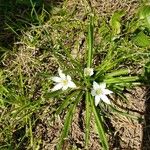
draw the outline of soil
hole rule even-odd
[[[128,98],[128,103],[124,104],[118,100],[116,100],[116,103],[119,110],[120,108],[126,112],[132,114],[133,116],[137,116],[138,119],[133,119],[130,117],[126,117],[122,115],[117,114],[113,114],[106,123],[107,123],[106,126],[108,126],[110,132],[108,136],[110,148],[110,150],[149,150],[150,148],[150,140],[149,138],[150,134],[149,127],[150,119],[148,118],[149,112],[148,104],[149,104],[147,97],[146,91],[147,91],[145,87],[138,87],[133,90],[125,94]],[[35,133],[38,138],[41,137],[42,139],[41,149],[44,150],[55,150],[58,140],[58,136],[60,132],[60,130],[63,124],[63,119],[58,119],[51,125],[49,125],[48,117],[49,118],[50,118],[49,113],[49,109],[45,109],[48,111],[44,111],[42,115],[42,120],[36,125],[35,129]],[[79,104],[74,115],[73,124],[72,122],[70,134],[64,145],[63,150],[67,150],[75,148],[78,149],[84,149],[84,115],[85,113],[83,104]],[[89,149],[92,150],[100,150],[101,148],[100,144],[99,143],[98,135],[95,133],[94,124],[93,120],[91,120],[91,127],[90,140]]]

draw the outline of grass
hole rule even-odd
[[[50,119],[48,121],[47,128],[50,128],[52,123],[60,117],[60,121],[62,125],[59,129],[60,133],[57,138],[57,149],[63,149],[71,136],[70,130],[76,110],[80,104],[83,104],[83,111],[85,111],[84,126],[85,139],[84,142],[84,147],[88,149],[90,146],[91,121],[94,117],[94,132],[99,136],[100,142],[100,147],[106,150],[110,148],[108,139],[109,131],[105,128],[106,120],[113,111],[120,115],[128,116],[138,119],[138,117],[130,115],[124,110],[119,110],[113,102],[110,106],[102,102],[98,107],[95,108],[94,99],[91,95],[91,89],[93,81],[106,83],[108,88],[114,92],[114,95],[120,96],[120,101],[129,102],[123,93],[124,89],[132,89],[133,87],[147,83],[147,79],[149,75],[149,36],[149,21],[148,19],[149,9],[148,5],[141,7],[142,12],[139,16],[137,12],[127,19],[125,10],[115,11],[112,16],[99,16],[96,9],[86,1],[79,7],[77,4],[72,6],[71,3],[64,2],[59,6],[52,8],[50,14],[43,8],[39,14],[31,0],[30,11],[26,14],[30,16],[28,20],[22,20],[18,22],[12,21],[6,24],[12,32],[17,34],[17,39],[9,51],[7,46],[7,50],[2,52],[1,60],[0,81],[0,99],[1,113],[0,128],[1,144],[0,149],[40,149],[42,142],[42,137],[36,137],[35,130],[39,120],[43,120],[41,113],[49,106]],[[51,92],[51,88],[53,87],[53,83],[50,78],[57,74],[57,67],[61,67],[64,73],[70,75],[75,83],[80,88],[77,90],[72,90]],[[84,67],[94,68],[94,75],[91,77],[84,77]],[[74,142],[70,147],[77,149]],[[27,21],[26,28],[22,22]],[[146,68],[144,73],[144,67]]]

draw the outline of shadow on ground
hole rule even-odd
[[[13,48],[12,47],[15,41],[17,41],[18,35],[20,35],[21,31],[25,31],[26,29],[32,25],[37,25],[39,24],[39,20],[38,22],[36,15],[33,10],[33,6],[38,14],[40,15],[43,9],[43,8],[48,12],[50,13],[53,7],[59,4],[60,2],[60,0],[32,0],[33,3],[31,5],[31,0],[12,0],[14,1],[6,0],[0,0],[0,55],[2,54],[9,49],[9,50]],[[43,19],[47,20],[49,16],[48,15]]]

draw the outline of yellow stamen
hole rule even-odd
[[[97,89],[96,92],[97,96],[98,95],[102,94],[102,90],[101,89]]]
[[[64,80],[62,81],[63,85],[67,85],[68,84],[68,80]]]

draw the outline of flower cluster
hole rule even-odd
[[[59,67],[58,71],[59,77],[56,76],[51,78],[51,81],[52,79],[55,83],[55,86],[50,90],[52,91],[56,91],[62,89],[63,91],[68,89],[69,88],[75,88],[73,89],[77,88],[76,84],[72,81],[72,79],[69,75],[65,75]],[[95,96],[95,105],[97,106],[100,102],[101,100],[106,103],[109,104],[110,104],[110,100],[108,99],[107,95],[112,93],[114,93],[106,88],[106,83],[102,83],[98,84],[98,83],[94,81],[93,84],[92,91],[91,89],[91,94],[94,98]],[[94,73],[93,68],[85,68],[84,71],[84,75],[85,77],[90,76],[92,76]]]

